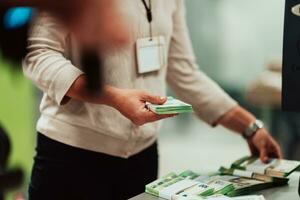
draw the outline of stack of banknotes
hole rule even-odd
[[[250,196],[238,197],[242,195],[247,195],[257,191],[273,187],[281,186],[287,184],[289,180],[287,176],[300,167],[300,161],[279,160],[275,159],[270,160],[268,163],[262,163],[258,158],[250,157],[244,157],[234,162],[230,168],[221,167],[218,172],[207,175],[202,175],[190,170],[187,170],[179,174],[173,172],[147,185],[146,186],[146,193],[166,199],[173,200],[196,200],[209,199],[213,200],[217,199],[224,200],[234,197],[233,199],[250,200],[261,200],[264,198],[260,196]]]
[[[193,109],[191,105],[183,102],[179,100],[172,97],[168,97],[166,102],[162,105],[151,104],[149,103],[146,104],[148,109],[155,113],[160,115],[167,114],[173,114],[188,113],[193,112]]]

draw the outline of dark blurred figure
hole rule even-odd
[[[21,169],[9,169],[7,168],[9,155],[11,150],[11,145],[7,134],[4,129],[0,127],[0,200],[4,200],[4,192],[6,191],[14,188],[21,185],[23,178],[23,173]]]
[[[82,62],[83,68],[88,78],[87,81],[87,87],[92,92],[98,92],[101,88],[101,69],[98,68],[101,66],[99,55],[99,50],[103,53],[111,48],[112,46],[117,47],[127,43],[129,36],[124,20],[117,8],[116,0],[64,0],[60,1],[46,0],[2,0],[0,7],[0,16],[1,24],[0,31],[0,48],[4,58],[14,63],[12,66],[18,67],[26,53],[27,41],[26,43],[29,21],[21,26],[15,27],[7,27],[5,23],[5,17],[11,7],[26,6],[34,7],[40,10],[46,10],[53,13],[57,16],[71,29],[80,45],[80,48],[83,53]]]
[[[35,7],[41,10],[46,10],[51,12],[58,16],[62,21],[68,25],[76,35],[78,40],[79,40],[84,48],[95,48],[100,46],[104,49],[112,43],[117,44],[125,44],[128,40],[129,34],[125,23],[117,7],[117,2],[120,0],[63,0],[59,1],[47,0],[2,0],[0,7],[5,8],[23,6]]]
[[[2,58],[12,63],[11,67],[20,69],[22,58],[26,55],[27,37],[28,30],[33,11],[26,19],[16,26],[11,27],[6,24],[6,18],[10,13],[11,9],[15,7],[24,7],[24,9],[31,9],[28,7],[33,7],[39,10],[46,10],[58,16],[74,33],[84,54],[82,61],[84,67],[88,78],[87,85],[91,90],[96,90],[100,89],[100,70],[98,67],[101,59],[98,56],[99,48],[102,53],[111,48],[111,45],[116,46],[126,44],[129,36],[125,23],[115,4],[117,0],[62,0],[58,1],[52,0],[1,0],[0,9],[0,47]],[[7,189],[17,186],[22,182],[22,170],[10,171],[6,170],[6,165],[9,154],[10,144],[8,136],[0,126],[0,200],[3,200],[3,192]]]
[[[0,46],[2,57],[8,60],[12,63],[11,67],[19,67],[22,59],[26,53],[27,37],[27,33],[29,24],[28,17],[26,20],[22,13],[18,13],[17,14],[18,10],[11,9],[2,7],[0,7]],[[15,14],[19,15],[18,19],[12,16],[17,15]],[[22,24],[18,23],[22,21]]]

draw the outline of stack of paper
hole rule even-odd
[[[172,97],[168,97],[167,101],[162,105],[157,105],[148,103],[146,104],[148,109],[155,113],[160,115],[167,114],[176,114],[193,112],[193,109],[191,105],[183,102],[179,100]]]

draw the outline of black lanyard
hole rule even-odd
[[[149,23],[150,37],[152,40],[152,23],[153,19],[152,12],[152,4],[151,0],[149,0],[149,6],[147,5],[146,0],[142,0],[142,2],[146,10],[146,16]]]

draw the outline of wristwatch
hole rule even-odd
[[[249,139],[254,136],[257,132],[259,130],[263,128],[264,127],[264,123],[260,120],[257,119],[257,120],[249,125],[249,127],[247,127],[247,128],[242,134],[242,135],[245,139]]]

